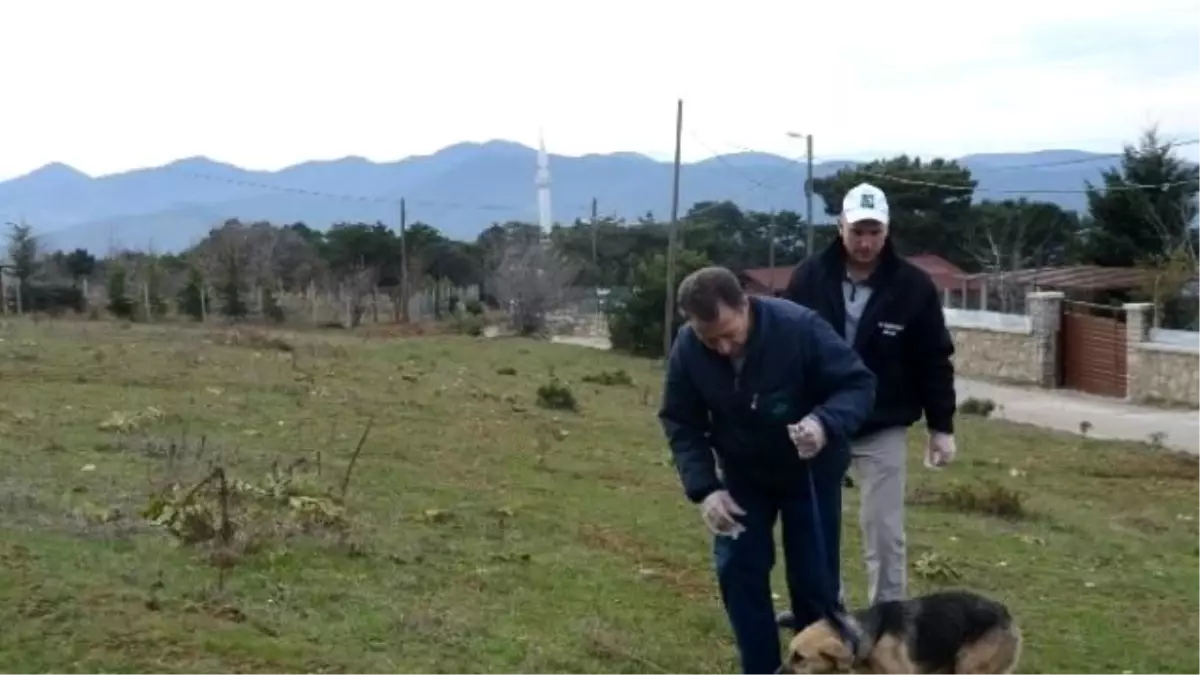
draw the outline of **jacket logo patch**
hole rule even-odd
[[[905,327],[904,325],[887,322],[879,322],[878,326],[883,335],[890,337],[894,337],[904,331]]]

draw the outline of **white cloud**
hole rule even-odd
[[[253,168],[276,168],[308,159],[358,154],[382,161],[435,150],[454,141],[508,138],[532,144],[543,125],[552,151],[566,154],[634,150],[662,157],[672,154],[675,98],[683,96],[688,133],[725,152],[748,147],[798,156],[803,144],[784,136],[788,129],[815,134],[817,155],[832,158],[895,151],[950,154],[1057,147],[1114,150],[1153,121],[1168,132],[1197,135],[1200,109],[1200,39],[1194,2],[1162,0],[1075,3],[1020,0],[977,6],[946,0],[842,3],[673,1],[556,2],[551,0],[301,3],[219,0],[191,3],[140,0],[0,2],[0,162],[0,179],[58,159],[96,175],[201,154]],[[711,152],[685,135],[685,159],[697,159]]]

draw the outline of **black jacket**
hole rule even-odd
[[[953,363],[954,345],[946,325],[939,292],[927,273],[897,255],[889,238],[885,244],[878,266],[867,282],[872,291],[858,326],[853,347],[877,379],[874,411],[857,432],[861,436],[892,426],[910,426],[924,415],[929,430],[952,433],[956,403]],[[799,264],[795,269],[783,297],[817,311],[844,337],[845,333],[845,307],[842,284],[846,277],[844,248],[840,240],[835,240],[825,251]]]
[[[768,489],[787,489],[804,485],[803,463],[785,428],[812,413],[823,423],[828,445],[810,462],[815,475],[840,480],[849,462],[849,441],[872,408],[875,379],[853,351],[816,312],[777,298],[750,297],[752,323],[741,374],[736,376],[731,362],[703,344],[687,324],[680,331],[670,353],[659,416],[687,497],[697,503],[725,484],[717,471],[717,460],[726,480]]]

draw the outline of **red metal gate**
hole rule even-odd
[[[1125,397],[1127,389],[1126,332],[1122,308],[1080,302],[1066,301],[1063,306],[1061,342],[1062,386],[1102,396]]]

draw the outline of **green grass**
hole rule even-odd
[[[737,665],[711,573],[710,544],[694,507],[685,503],[654,415],[660,374],[656,364],[575,347],[502,339],[432,336],[415,339],[365,339],[346,332],[284,336],[273,342],[253,333],[89,323],[7,321],[0,332],[0,668],[5,671],[654,672],[732,672]],[[920,467],[921,432],[911,434],[909,541],[914,592],[946,583],[978,589],[1007,601],[1024,627],[1024,672],[1194,672],[1197,667],[1197,463],[1136,445],[1092,441],[966,416],[960,422],[958,463],[938,473]],[[248,537],[230,559],[180,544],[139,517],[153,490],[172,477],[195,484],[216,464],[237,480],[260,481],[274,463],[309,458],[309,481],[337,488],[368,418],[375,418],[343,502],[349,529],[298,529],[289,511],[230,509]],[[851,598],[860,601],[864,582],[856,523],[857,490],[846,491],[844,560]],[[536,390],[556,379],[572,389],[579,411],[544,409]],[[633,386],[586,384],[583,377],[621,369]],[[127,433],[98,428],[106,421],[127,422]]]

